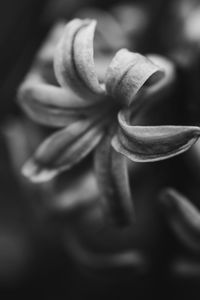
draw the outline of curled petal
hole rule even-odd
[[[95,155],[95,170],[97,178],[97,181],[103,203],[104,209],[108,217],[112,222],[122,226],[130,224],[134,219],[134,214],[133,203],[129,183],[128,173],[127,166],[127,162],[125,157],[118,153],[111,147],[111,143],[112,135],[106,135],[98,146]]]
[[[54,58],[54,67],[56,76],[58,81],[61,85],[65,87],[69,87],[76,93],[80,96],[87,99],[93,100],[95,96],[99,96],[105,93],[104,88],[99,83],[95,69],[93,54],[93,42],[95,29],[96,25],[96,21],[87,19],[85,20],[75,19],[68,23],[65,28],[64,33],[57,47]]]
[[[88,116],[93,115],[100,109],[98,105],[87,105],[82,99],[77,96],[69,89],[64,89],[60,87],[53,85],[47,83],[44,79],[38,72],[33,72],[29,74],[29,75],[24,82],[20,87],[18,91],[18,101],[21,106],[30,118],[39,123],[44,125],[56,127],[62,127],[72,123],[78,119]]]
[[[200,247],[200,213],[194,205],[188,201],[189,200],[173,189],[167,189],[162,192],[161,197],[162,203],[165,205],[167,216],[168,221],[173,229],[178,239],[183,242],[185,246],[199,251]]]
[[[111,62],[108,68],[106,76],[106,88],[108,93],[121,102],[126,105],[130,105],[133,100],[135,96],[145,83],[149,80],[149,84],[156,82],[165,75],[159,66],[155,65],[152,61],[140,54],[131,52],[125,49],[121,49],[115,56]]]
[[[160,79],[156,81],[152,84],[148,86],[145,86],[145,88],[143,91],[144,95],[142,96],[145,98],[153,98],[153,102],[157,97],[162,98],[170,89],[175,81],[176,76],[176,72],[174,64],[171,61],[164,57],[156,54],[150,54],[146,56],[149,59],[156,65],[160,67],[164,74]]]
[[[174,65],[171,61],[164,57],[157,55],[152,54],[145,56],[149,59],[156,65],[159,66],[163,73],[163,76],[152,76],[143,86],[137,94],[133,101],[132,101],[129,113],[133,118],[137,117],[139,112],[144,114],[146,109],[147,109],[159,100],[159,102],[163,102],[166,98],[173,90],[175,86],[176,80],[176,70]],[[162,105],[162,103],[159,104]]]
[[[182,153],[186,151],[196,142],[200,135],[200,128],[191,126],[133,126],[129,125],[125,119],[123,112],[120,112],[118,116],[119,123],[120,127],[117,136],[113,139],[112,144],[116,151],[120,152],[126,156],[131,160],[139,162],[148,162],[157,161],[169,158]]]
[[[28,116],[33,120],[40,124],[50,126],[57,127],[61,127],[65,126],[75,120],[81,115],[81,111],[71,107],[71,108],[66,106],[67,101],[64,101],[70,96],[72,101],[73,95],[70,95],[64,90],[58,87],[46,84],[35,84],[29,85],[25,84],[20,87],[18,94],[19,103]]]
[[[31,180],[36,182],[40,182],[50,180],[59,173],[65,170],[69,169],[75,164],[81,160],[98,144],[102,137],[104,132],[103,127],[105,123],[92,120],[88,119],[89,120],[83,120],[73,123],[66,128],[55,133],[45,140],[40,146],[33,157],[27,162],[23,168],[23,174]]]

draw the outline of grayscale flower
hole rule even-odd
[[[175,73],[173,64],[163,57],[156,55],[149,55],[145,56],[122,49],[117,52],[108,67],[104,78],[100,81],[94,65],[93,43],[96,21],[88,19],[74,19],[66,25],[64,32],[58,44],[54,57],[54,69],[57,83],[46,82],[38,70],[32,70],[19,89],[19,101],[22,107],[29,116],[37,122],[41,124],[58,128],[58,130],[43,142],[32,157],[23,168],[23,173],[33,181],[38,182],[48,181],[60,173],[71,168],[96,148],[95,155],[95,169],[101,196],[108,212],[117,223],[126,224],[134,219],[133,206],[129,183],[126,157],[132,161],[143,162],[150,162],[163,160],[179,154],[190,148],[197,140],[200,134],[200,128],[193,126],[136,126],[137,117],[139,113],[156,101],[161,100],[170,89],[175,79]]]

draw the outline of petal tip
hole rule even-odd
[[[25,164],[22,169],[22,174],[31,181],[35,183],[40,183],[48,181],[54,178],[57,173],[55,170],[49,170],[40,168],[32,159],[25,163]]]
[[[97,21],[93,19],[75,19],[66,24],[64,32],[57,46],[54,56],[54,70],[56,77],[58,81],[61,86],[70,88],[77,94],[85,99],[92,100],[92,101],[97,98],[101,95],[106,93],[100,84],[96,71],[94,61],[93,48],[93,44],[96,25],[97,25]]]
[[[135,98],[135,96],[138,92],[152,76],[159,72],[160,72],[159,67],[154,64],[146,57],[136,52],[132,52],[124,48],[116,53],[109,66],[106,75],[106,87],[108,92],[114,97],[127,106],[129,106]]]
[[[172,206],[174,206],[176,201],[175,200],[179,197],[178,192],[176,192],[173,188],[169,187],[170,188],[166,188],[160,192],[159,197],[160,202],[161,200],[161,204],[165,206],[165,208],[169,208],[168,209],[172,208]]]

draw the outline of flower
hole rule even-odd
[[[166,159],[179,154],[190,148],[198,139],[200,132],[200,128],[193,126],[139,126],[135,125],[138,115],[145,105],[161,99],[170,89],[175,79],[175,71],[172,64],[166,59],[157,55],[151,55],[145,56],[122,49],[117,52],[107,69],[104,80],[100,81],[95,70],[93,47],[93,42],[96,24],[96,20],[84,19],[74,19],[66,25],[63,35],[58,44],[54,57],[54,69],[57,83],[46,82],[37,69],[31,72],[19,89],[19,101],[22,107],[29,116],[41,124],[58,128],[60,129],[54,133],[41,144],[31,159],[23,166],[23,174],[35,182],[41,182],[49,180],[60,173],[71,168],[80,161],[95,148],[95,168],[97,180],[104,205],[108,209],[107,213],[111,215],[115,222],[122,224],[126,224],[133,220],[133,204],[129,184],[126,157],[132,161],[143,162],[151,162]]]

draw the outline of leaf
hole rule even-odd
[[[185,246],[200,251],[200,213],[198,209],[186,198],[175,190],[171,188],[167,188],[162,192],[160,197],[164,206],[166,210],[167,219],[169,223],[174,231],[178,239],[183,242]]]
[[[95,29],[96,25],[96,21],[87,19],[86,20],[74,19],[66,25],[63,35],[58,45],[55,53],[54,62],[54,67],[56,76],[58,81],[62,86],[66,87],[70,87],[74,92],[87,101],[96,99],[100,96],[105,94],[105,91],[102,85],[99,83],[95,69],[93,54],[93,42]]]
[[[115,150],[123,154],[131,160],[139,162],[150,162],[157,161],[169,158],[182,153],[186,151],[196,142],[199,137],[200,133],[200,128],[191,126],[133,126],[129,125],[125,119],[123,112],[120,112],[118,116],[119,124],[119,128],[118,135],[113,139],[112,144]]]
[[[103,139],[98,146],[95,155],[95,172],[97,177],[97,181],[105,213],[109,221],[116,224],[120,226],[124,226],[129,224],[133,222],[134,218],[134,214],[133,203],[129,183],[128,172],[126,158],[121,155],[114,150],[111,146],[112,133],[108,133]]]
[[[164,72],[156,65],[150,60],[144,56],[137,53],[130,52],[126,49],[120,49],[114,57],[109,66],[107,71],[106,78],[106,88],[108,93],[118,100],[121,104],[126,105],[130,105],[134,100],[135,96],[138,92],[145,84],[150,78],[153,83],[158,81],[164,76]]]
[[[100,141],[104,133],[105,120],[103,121],[91,119],[86,120],[80,120],[70,125],[66,128],[55,133],[45,140],[39,147],[34,155],[25,165],[22,170],[24,175],[34,182],[38,182],[47,181],[51,179],[62,171],[70,169],[74,165],[84,158]]]

